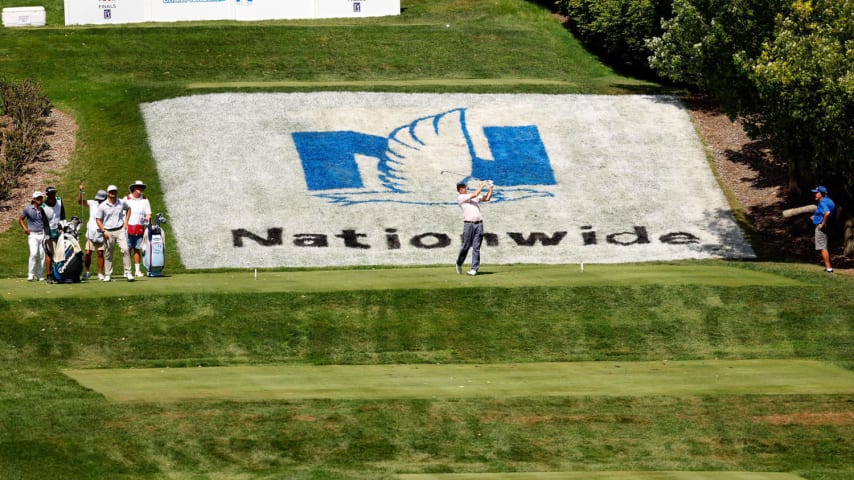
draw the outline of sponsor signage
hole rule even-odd
[[[473,189],[484,179],[495,184],[494,201],[482,205],[486,235],[482,254],[484,263],[612,263],[679,259],[754,256],[709,168],[702,145],[686,111],[674,98],[663,96],[412,94],[322,92],[286,94],[213,94],[179,98],[141,105],[180,256],[188,268],[366,265],[377,264],[410,265],[452,263],[459,248],[462,221],[455,184],[465,180]]]
[[[2,23],[4,27],[13,27],[44,26],[46,23],[46,14],[43,6],[35,6],[31,7],[8,7],[2,9]]]
[[[298,19],[364,17],[400,15],[400,0],[394,0],[64,0],[66,25],[139,23],[153,21],[162,22],[212,20],[235,20],[248,21],[278,19]]]
[[[116,24],[142,22],[147,20],[147,2],[138,0],[65,0],[65,25],[86,24]]]

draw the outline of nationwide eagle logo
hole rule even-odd
[[[308,190],[315,195],[342,206],[366,203],[387,202],[418,205],[455,205],[454,186],[456,182],[473,182],[490,179],[497,188],[492,202],[515,201],[538,197],[554,197],[548,187],[556,184],[550,161],[536,126],[483,126],[481,132],[487,141],[490,158],[484,154],[479,155],[466,120],[466,108],[456,108],[437,114],[418,118],[409,123],[395,128],[386,137],[351,131],[309,132],[294,132],[292,136],[302,164]]]

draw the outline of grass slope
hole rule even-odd
[[[520,0],[402,1],[402,16],[359,20],[279,21],[252,23],[203,22],[62,28],[61,0],[47,2],[49,28],[0,29],[0,72],[8,79],[36,78],[43,83],[46,95],[60,108],[70,111],[80,124],[78,148],[67,171],[55,179],[61,195],[72,197],[81,178],[90,186],[127,185],[140,177],[146,181],[153,211],[165,211],[138,104],[197,92],[187,85],[218,83],[228,90],[231,82],[247,82],[269,90],[296,91],[323,89],[439,92],[448,91],[475,92],[618,93],[659,90],[657,85],[617,75],[592,56],[540,5]],[[27,260],[20,232],[12,231],[0,236],[0,276],[21,276]],[[516,82],[520,78],[554,82],[533,84]],[[173,269],[180,262],[173,248]],[[424,82],[424,79],[441,79],[447,83]]]
[[[810,480],[847,480],[853,477],[854,427],[850,394],[543,397],[446,399],[314,399],[114,404],[61,373],[65,369],[282,365],[504,364],[518,362],[741,360],[751,359],[814,360],[854,368],[853,297],[850,277],[818,277],[801,266],[753,264],[722,267],[715,263],[584,271],[509,266],[472,279],[416,269],[339,272],[259,272],[259,282],[249,281],[249,271],[184,276],[176,257],[170,257],[170,278],[139,282],[50,288],[21,282],[27,251],[21,233],[11,228],[0,241],[0,363],[0,479],[346,479],[395,478],[402,474],[545,472],[680,472],[673,478],[705,478],[692,472],[788,472]],[[414,91],[612,93],[659,91],[656,85],[616,75],[587,53],[538,3],[515,0],[403,0],[403,16],[362,22],[199,23],[118,27],[61,27],[62,0],[46,0],[49,28],[0,30],[0,73],[11,79],[36,77],[57,106],[73,113],[80,126],[78,148],[67,171],[55,173],[61,194],[69,198],[82,177],[90,186],[146,180],[155,212],[164,210],[138,107],[139,103],[199,92],[188,85],[208,82],[284,91],[323,89]],[[520,77],[564,84],[518,84]],[[3,6],[31,5],[29,0],[5,0]],[[447,78],[448,85],[423,81]]]

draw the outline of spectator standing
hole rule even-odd
[[[145,247],[144,241],[145,226],[150,222],[151,216],[151,209],[149,201],[142,193],[147,186],[140,180],[129,186],[130,194],[124,198],[124,202],[128,204],[129,208],[126,219],[128,239],[128,245],[131,251],[135,268],[135,276],[140,277],[144,276],[140,268],[141,254]]]
[[[86,229],[86,237],[84,259],[84,272],[83,279],[87,281],[90,277],[91,260],[92,252],[96,252],[97,256],[97,262],[98,280],[104,280],[104,235],[100,230],[97,223],[96,218],[98,207],[101,203],[107,199],[107,192],[104,190],[98,190],[93,200],[83,200],[84,184],[80,183],[79,187],[78,202],[81,206],[88,207],[89,211],[89,216]]]
[[[116,245],[118,245],[123,258],[124,270],[124,277],[129,281],[134,281],[134,277],[131,272],[130,261],[125,224],[128,207],[118,196],[118,188],[114,184],[107,187],[107,199],[98,206],[96,217],[98,228],[104,236],[104,282],[110,282],[113,270],[113,258]]]
[[[47,216],[41,207],[44,198],[43,193],[39,191],[34,191],[30,204],[23,209],[19,219],[19,224],[28,238],[29,251],[28,270],[28,281],[40,281],[44,280],[45,254],[44,248],[45,232],[48,227],[49,223]]]
[[[61,230],[62,226],[62,222],[66,219],[66,215],[63,203],[60,197],[57,196],[57,189],[52,186],[48,186],[45,191],[45,198],[41,206],[47,217],[50,227],[45,229],[45,267],[47,271],[46,279],[48,283],[53,283],[54,278],[52,272],[52,257],[51,253],[55,251]]]

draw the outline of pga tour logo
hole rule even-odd
[[[671,97],[562,95],[401,94],[352,92],[320,92],[316,93],[216,94],[185,97],[141,105],[178,252],[187,268],[440,264],[452,261],[460,244],[461,220],[455,184],[462,181],[472,186],[489,179],[496,186],[492,201],[482,206],[485,218],[485,263],[522,263],[631,262],[690,258],[749,257],[754,256],[709,168],[702,145],[685,110]]]

